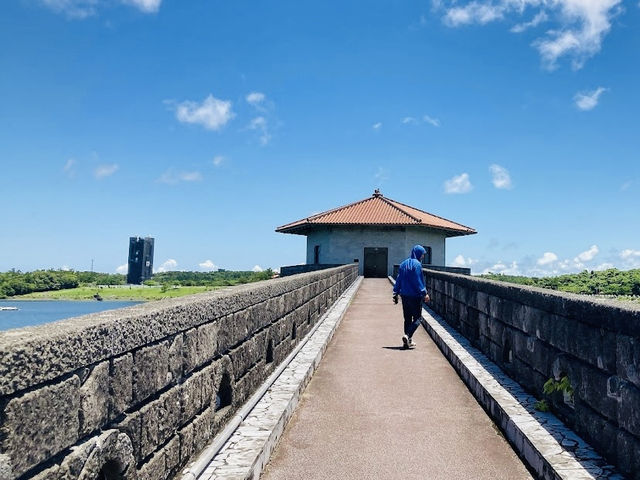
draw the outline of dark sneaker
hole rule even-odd
[[[402,340],[404,348],[407,349],[409,348],[409,337],[407,335],[403,335]]]

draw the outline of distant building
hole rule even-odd
[[[154,238],[148,237],[144,238],[138,237],[130,237],[129,244],[128,270],[127,279],[127,283],[132,284],[140,284],[146,280],[151,278],[153,271]]]
[[[278,227],[277,232],[303,235],[307,236],[307,248],[306,261],[307,265],[345,264],[359,262],[359,274],[368,277],[385,277],[393,273],[393,265],[398,264],[408,256],[412,247],[417,244],[424,246],[427,252],[423,261],[426,266],[445,267],[445,241],[447,237],[476,234],[474,229],[421,210],[384,197],[377,189],[372,196],[363,200],[318,214]]]

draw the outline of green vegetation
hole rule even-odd
[[[81,285],[97,284],[104,285],[117,285],[125,283],[125,276],[118,274],[110,274],[90,272],[81,272],[62,270],[39,270],[31,272],[22,272],[13,270],[5,273],[0,273],[0,298],[4,298],[36,292],[56,291],[75,288]]]
[[[562,393],[566,403],[573,404],[574,389],[570,382],[568,376],[564,375],[558,380],[551,378],[548,379],[543,386],[543,393],[548,396],[552,395],[556,392]],[[542,412],[546,412],[550,411],[550,406],[546,399],[538,400],[534,405],[534,408]]]
[[[576,274],[570,274],[553,277],[541,277],[543,278],[505,275],[489,273],[480,277],[517,284],[527,285],[573,293],[596,295],[627,296],[640,296],[640,269],[625,271],[614,269],[610,269],[602,271],[586,271]]]
[[[93,299],[98,292],[104,300],[136,300],[143,301],[194,294],[222,287],[254,282],[272,278],[273,273],[270,269],[262,272],[243,271],[195,272],[166,272],[155,274],[152,279],[146,281],[144,287],[125,285],[126,279],[125,275],[57,270],[41,270],[29,272],[12,271],[0,274],[0,298],[12,297],[20,299],[43,299],[82,300]]]
[[[213,290],[220,287],[195,286],[183,287],[137,287],[128,286],[108,287],[85,286],[70,289],[40,292],[36,292],[14,298],[22,300],[24,299],[37,300],[94,300],[94,295],[99,294],[104,301],[112,300],[150,301],[187,295]]]
[[[157,273],[153,275],[152,279],[145,281],[145,285],[153,286],[166,284],[184,286],[211,286],[216,287],[236,285],[269,279],[273,277],[273,271],[270,269],[261,272],[243,271],[228,271],[204,272],[182,271],[176,271]]]

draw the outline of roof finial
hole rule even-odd
[[[378,188],[376,188],[374,192],[373,197],[381,197],[384,196],[380,193],[380,189]]]

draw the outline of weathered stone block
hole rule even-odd
[[[224,354],[231,348],[242,341],[247,337],[249,329],[248,330],[249,317],[246,309],[235,314],[225,316],[217,321],[218,325],[217,344],[216,350],[218,354]]]
[[[175,433],[182,420],[181,403],[181,392],[179,388],[174,387],[154,401],[149,404],[144,406],[140,411],[142,417],[141,422],[141,452],[143,458],[156,450],[162,444]]]
[[[193,447],[195,451],[200,451],[208,444],[212,436],[211,431],[211,426],[214,414],[214,408],[209,408],[204,411],[193,420]]]
[[[214,394],[218,365],[210,365],[188,378],[180,387],[181,393],[182,414],[181,423],[183,424],[189,421],[204,408],[210,405],[214,400]]]
[[[110,388],[112,393],[110,397],[111,404],[110,411],[110,419],[115,418],[126,410],[131,405],[133,398],[133,355],[129,353],[122,356],[114,358],[112,362],[110,382],[111,382]]]
[[[629,475],[629,478],[634,478],[636,479],[640,477],[640,439],[624,431],[618,431],[616,442],[617,458],[617,466],[624,474]],[[635,474],[635,477],[630,475]]]
[[[615,425],[607,421],[590,407],[580,400],[576,398],[575,405],[575,419],[574,430],[580,435],[598,451],[612,462],[617,462],[617,437],[619,430]]]
[[[135,402],[140,402],[164,387],[170,382],[169,365],[169,344],[166,340],[160,343],[149,347],[144,347],[134,353],[133,397]]]
[[[78,438],[80,397],[79,393],[80,379],[75,375],[67,380],[26,393],[9,401],[4,410],[4,421],[2,427],[2,450],[9,458],[13,475],[18,476],[76,442]]]
[[[184,463],[192,456],[194,452],[193,439],[193,423],[190,423],[179,431],[180,445],[180,463]]]
[[[110,394],[109,389],[110,384],[109,367],[109,361],[104,361],[94,367],[89,375],[80,388],[79,392],[80,396],[80,405],[79,418],[80,422],[79,435],[81,437],[88,434],[101,427],[106,423],[109,417]]]
[[[232,362],[234,375],[237,378],[243,376],[253,365],[266,356],[267,346],[267,330],[263,330],[228,353]]]
[[[160,452],[155,454],[144,464],[140,468],[137,473],[138,480],[163,480],[167,478],[167,473],[165,467],[165,456],[163,452]]]
[[[184,354],[185,364],[184,373],[188,373],[214,358],[217,353],[218,347],[217,337],[219,328],[218,322],[203,325],[194,330],[187,331],[184,335]]]
[[[483,292],[479,291],[477,296],[478,298],[478,310],[485,314],[486,315],[490,315],[491,313],[489,309],[489,297],[490,296]]]
[[[183,375],[183,346],[184,342],[182,334],[177,334],[170,343],[169,352],[169,372],[171,375],[171,381],[174,382],[178,381]]]
[[[175,474],[177,469],[180,465],[180,437],[176,434],[174,438],[168,442],[163,450],[165,457],[165,468],[168,474],[168,478],[172,478]]]
[[[106,469],[110,478],[130,478],[129,473],[135,469],[135,463],[131,441],[127,435],[116,430],[108,430],[71,449],[71,453],[66,456],[60,466],[55,477],[49,478],[88,480],[103,478]]]
[[[580,369],[580,376],[576,378],[570,375],[569,378],[574,389],[583,401],[600,414],[610,421],[615,422],[618,420],[618,403],[617,396],[613,395],[608,395],[608,381],[610,376],[595,368],[583,363]]]
[[[631,383],[622,381],[619,386],[619,395],[620,401],[618,411],[618,424],[627,431],[640,439],[640,389]]]
[[[139,411],[126,415],[122,421],[115,425],[115,428],[121,432],[127,435],[131,442],[133,455],[137,463],[138,462],[142,461],[141,448],[141,423],[142,417]]]
[[[616,367],[617,375],[623,379],[630,382],[640,388],[640,340],[623,334],[618,334],[616,338],[616,355],[617,363]]]

